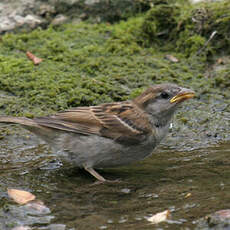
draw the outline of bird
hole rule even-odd
[[[102,168],[115,167],[129,164],[143,159],[152,155],[154,149],[162,140],[168,132],[171,121],[174,114],[182,102],[195,96],[195,91],[170,83],[154,84],[148,88],[142,93],[134,99],[118,102],[113,102],[90,106],[76,107],[61,111],[53,115],[38,117],[32,119],[24,117],[0,116],[0,123],[15,123],[30,131],[45,141],[51,148],[57,156],[70,162],[80,168],[84,168],[88,172],[100,182],[104,182],[108,181],[95,170]]]

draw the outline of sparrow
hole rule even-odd
[[[48,143],[58,156],[89,172],[93,176],[100,182],[106,182],[105,178],[98,173],[95,169],[99,168],[114,167],[129,164],[133,162],[141,160],[151,155],[154,149],[168,133],[170,122],[175,112],[182,102],[195,96],[194,91],[174,84],[165,83],[151,86],[140,95],[132,100],[108,103],[86,107],[78,107],[69,109],[50,116],[38,117],[31,119],[24,117],[20,117],[0,116],[0,122],[20,124],[24,128],[30,131]]]

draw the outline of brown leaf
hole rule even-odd
[[[27,51],[26,54],[29,59],[33,61],[34,65],[37,65],[43,61],[42,59],[37,57],[33,54],[31,52]]]
[[[14,189],[7,189],[9,197],[11,197],[16,203],[21,204],[25,204],[35,199],[37,197],[31,193],[26,191]]]

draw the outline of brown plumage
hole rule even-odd
[[[126,102],[122,102],[103,104],[98,106],[84,107],[74,108],[57,114],[53,116],[47,117],[35,118],[34,121],[39,125],[46,127],[58,129],[82,134],[89,135],[93,134],[109,138],[116,140],[124,138],[125,139],[134,139],[137,141],[143,135],[151,131],[151,125],[148,119],[148,115],[135,104],[131,100]]]

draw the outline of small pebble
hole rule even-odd
[[[120,223],[124,223],[128,220],[124,217],[120,217],[122,218],[117,222]]]
[[[127,194],[128,194],[132,191],[130,189],[126,188],[122,189],[121,188],[121,192]]]

